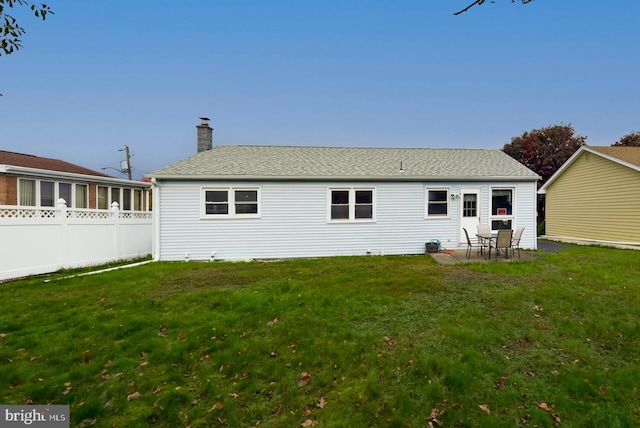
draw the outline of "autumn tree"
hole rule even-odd
[[[542,179],[540,185],[547,181],[580,147],[586,144],[586,137],[575,134],[574,128],[570,125],[555,125],[529,131],[511,139],[511,143],[506,144],[502,150],[510,156],[540,175]]]
[[[460,11],[454,13],[454,15],[459,15],[465,12],[474,6],[483,4],[487,1],[485,0],[475,0]],[[512,4],[513,3],[519,2],[523,4],[527,4],[533,1],[534,0],[511,0]],[[496,0],[490,0],[490,3],[495,3]]]
[[[20,26],[12,14],[8,13],[7,9],[17,6],[22,6],[27,7],[34,13],[35,17],[45,20],[47,15],[53,13],[49,7],[43,3],[39,5],[33,4],[26,0],[0,0],[0,56],[3,54],[8,55],[13,53],[22,47],[21,37],[25,34],[24,28]]]
[[[640,131],[634,131],[629,134],[625,135],[618,141],[612,144],[612,146],[623,146],[636,147],[640,147]]]

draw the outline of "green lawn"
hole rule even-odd
[[[73,426],[120,427],[291,427],[306,426],[329,427],[535,427],[627,427],[640,426],[640,252],[596,247],[579,247],[541,255],[537,261],[439,266],[429,256],[349,257],[242,263],[157,263],[94,275],[63,279],[61,275],[0,284],[0,404],[70,404]]]

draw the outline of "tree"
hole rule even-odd
[[[623,146],[636,147],[640,147],[640,131],[634,131],[620,138],[620,140],[612,144],[612,146]]]
[[[555,125],[540,129],[525,132],[520,136],[512,138],[510,143],[503,146],[503,151],[541,176],[542,180],[539,185],[545,182],[582,146],[586,144],[586,137],[575,134],[574,128],[570,125]]]
[[[0,0],[0,57],[3,53],[7,55],[11,54],[21,48],[22,46],[20,37],[25,34],[24,28],[20,26],[15,18],[4,10],[7,8],[14,8],[14,6],[28,6],[35,16],[45,21],[47,14],[54,14],[46,4],[42,3],[38,6],[26,0]]]
[[[454,15],[459,15],[465,12],[475,5],[482,5],[487,0],[475,0],[470,4],[463,9],[459,11],[454,13]],[[519,0],[522,4],[527,4],[533,1],[534,0]],[[514,3],[518,1],[518,0],[511,0],[512,3]],[[490,0],[491,3],[495,3],[495,0]]]

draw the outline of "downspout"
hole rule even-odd
[[[153,261],[160,261],[160,188],[159,184],[155,178],[151,179],[153,194],[153,205],[152,209],[153,229],[153,240],[152,244],[153,250]]]

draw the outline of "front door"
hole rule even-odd
[[[477,226],[480,222],[480,189],[468,189],[462,188],[459,196],[460,205],[459,209],[460,217],[459,242],[465,245],[467,244],[463,228],[466,228],[470,238],[472,241],[476,241]]]

